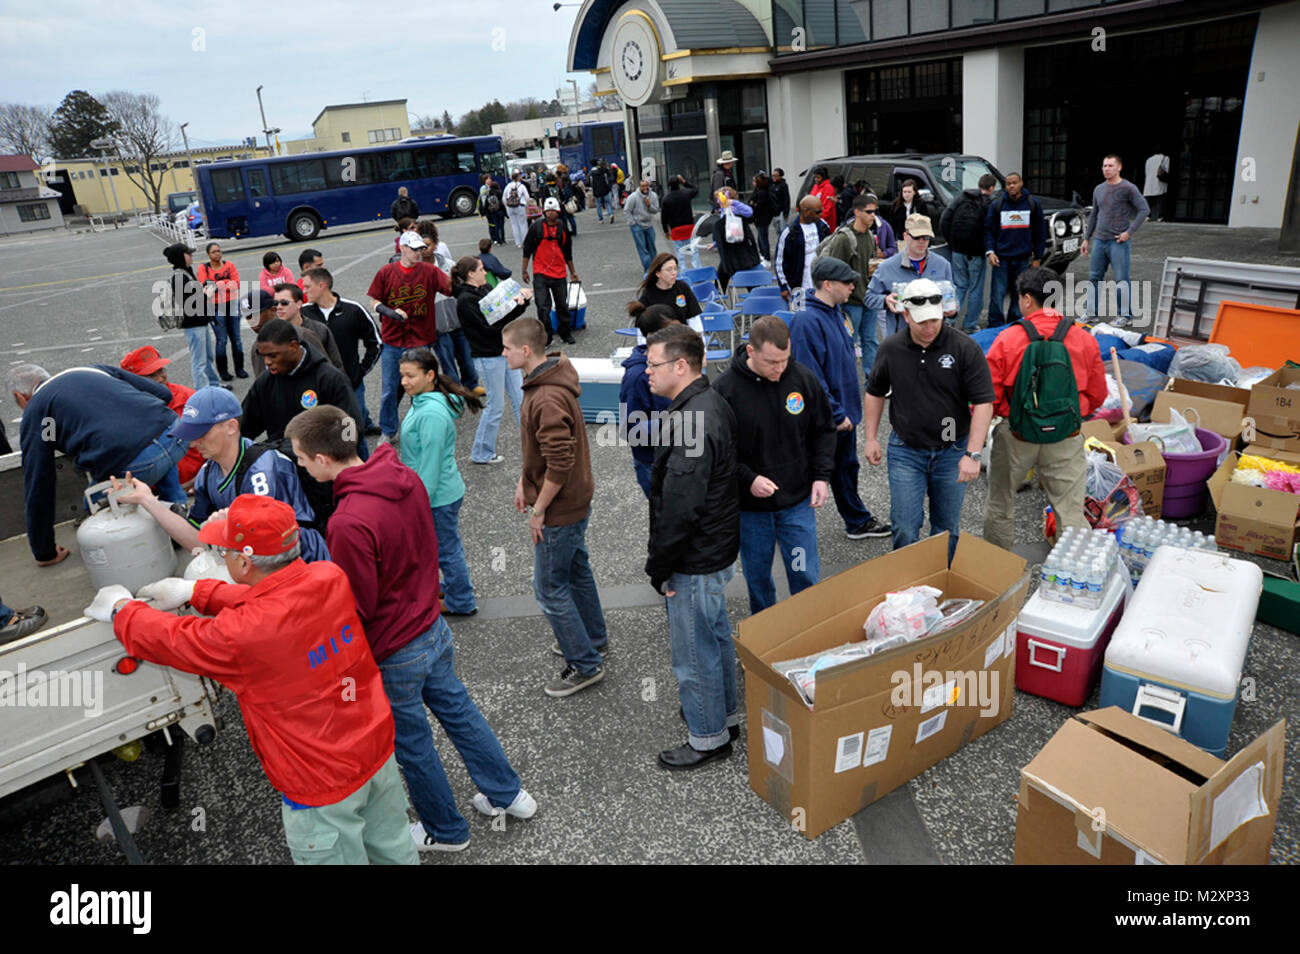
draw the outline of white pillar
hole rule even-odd
[[[1023,163],[1024,95],[1024,47],[1001,47],[970,52],[963,55],[962,74],[962,107],[963,153],[983,156],[1004,173],[1020,170]]]

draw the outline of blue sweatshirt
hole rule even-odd
[[[832,308],[813,295],[807,298],[805,309],[795,314],[791,322],[792,358],[812,371],[819,380],[829,396],[833,421],[836,426],[847,417],[856,427],[862,419],[862,397],[854,346],[841,308]]]
[[[178,419],[169,406],[172,395],[167,387],[111,365],[75,368],[54,375],[39,386],[24,411],[20,427],[20,442],[24,475],[26,523],[31,550],[36,560],[52,559],[56,552],[54,526],[56,486],[54,451],[61,451],[97,482],[124,474],[127,466]]]
[[[1015,200],[1005,193],[991,200],[985,219],[985,252],[994,252],[1001,258],[1015,259],[1026,258],[1042,260],[1045,252],[1046,236],[1045,218],[1040,202],[1024,189]]]
[[[511,277],[512,271],[507,267],[491,252],[483,252],[478,255],[486,271],[492,274],[499,280],[503,280]]]
[[[622,364],[625,370],[620,387],[620,404],[625,406],[629,420],[634,412],[639,411],[647,417],[656,412],[667,410],[671,403],[670,399],[653,394],[650,389],[646,372],[647,360],[647,346],[639,344]],[[647,464],[653,464],[656,450],[655,446],[641,446],[633,445],[631,449],[634,460]],[[650,435],[648,425],[638,425],[638,421],[630,421],[633,437],[643,434]],[[628,440],[628,435],[625,431],[621,436]]]

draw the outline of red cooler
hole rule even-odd
[[[1121,618],[1127,586],[1119,572],[1111,575],[1100,606],[1093,610],[1048,599],[1037,592],[1027,601],[1017,621],[1016,687],[1021,690],[1077,707],[1083,705],[1100,679],[1106,647]]]

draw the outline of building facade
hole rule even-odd
[[[329,151],[385,144],[398,141],[411,136],[406,99],[325,106],[313,121],[313,138],[282,141],[286,155]]]
[[[1005,172],[1021,171],[1031,191],[1088,202],[1107,152],[1123,156],[1125,177],[1142,186],[1144,160],[1158,150],[1172,157],[1165,216],[1179,220],[1279,228],[1296,164],[1296,132],[1300,122],[1299,2],[1172,0],[706,0],[585,0],[570,37],[568,69],[593,73],[601,90],[619,92],[628,108],[629,158],[654,177],[708,175],[718,154],[729,149],[738,159],[737,180],[744,189],[755,171],[781,166],[795,183],[816,159],[885,152],[978,154]]]
[[[17,155],[0,155],[0,236],[64,227],[64,220],[59,205],[59,192],[45,185],[40,174],[41,167],[29,156]]]

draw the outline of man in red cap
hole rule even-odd
[[[113,625],[115,634],[131,656],[215,679],[236,693],[252,747],[272,785],[282,794],[282,818],[291,855],[298,864],[419,863],[408,829],[408,802],[394,756],[394,723],[381,678],[357,613],[352,591],[344,572],[332,562],[304,563],[299,556],[299,527],[292,507],[273,498],[245,493],[204,525],[199,538],[220,552],[235,584],[167,578],[142,587],[137,596],[154,604],[133,601],[128,590],[118,585],[101,588],[84,615]],[[212,617],[178,616],[166,612],[187,604]]]
[[[161,357],[153,345],[145,345],[126,354],[120,363],[122,369],[154,381],[168,388],[173,396],[168,407],[179,416],[183,411],[187,400],[195,393],[193,389],[169,381],[165,368],[172,361]],[[178,464],[179,481],[187,491],[205,460],[196,448],[191,447]]]

